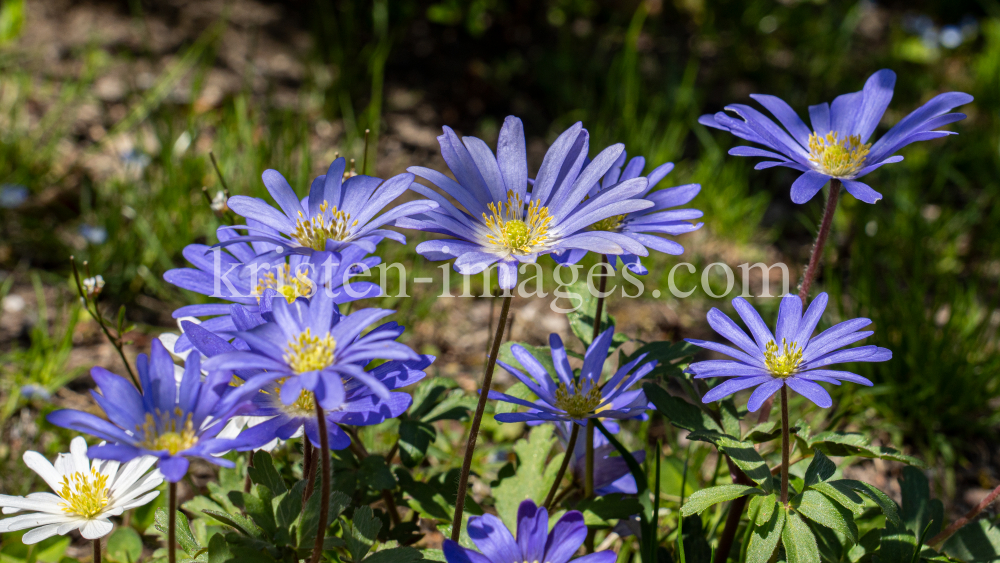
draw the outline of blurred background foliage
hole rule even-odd
[[[355,160],[356,168],[387,177],[414,163],[443,168],[432,139],[444,124],[493,142],[506,114],[523,118],[535,169],[546,144],[567,126],[580,119],[592,134],[592,148],[618,142],[650,163],[677,162],[666,186],[698,181],[704,188],[693,205],[705,211],[706,229],[682,241],[693,264],[806,261],[823,199],[795,207],[787,195],[795,174],[780,168],[755,173],[747,160],[725,155],[734,139],[696,124],[696,117],[760,92],[779,95],[804,115],[807,106],[860,88],[870,72],[891,67],[899,79],[882,131],[937,93],[956,89],[975,95],[968,119],[952,127],[960,136],[908,147],[902,163],[882,168],[869,180],[886,198],[872,206],[842,199],[819,288],[831,292],[835,306],[826,323],[859,315],[874,319],[877,343],[894,351],[891,363],[857,366],[876,386],[837,389],[836,426],[873,431],[947,469],[975,465],[984,485],[996,480],[997,423],[1000,243],[1000,6],[995,0],[880,2],[729,0],[542,0],[259,2],[94,2],[85,18],[78,7],[55,0],[4,1],[0,13],[0,286],[7,325],[0,334],[5,418],[36,397],[28,384],[52,394],[97,361],[91,356],[74,363],[70,349],[84,340],[67,288],[69,254],[85,260],[106,279],[105,301],[127,304],[130,317],[159,334],[174,307],[197,299],[162,282],[162,271],[182,265],[181,250],[191,241],[212,241],[219,222],[204,199],[222,187],[207,153],[213,151],[231,192],[267,196],[259,178],[263,168],[277,168],[300,190],[339,153]],[[689,299],[656,301],[672,321],[638,322],[653,287],[664,289],[677,258],[653,258],[641,304],[612,303],[612,310],[626,326],[650,325],[643,338],[709,337],[703,314],[712,305],[729,311],[728,298],[713,298],[700,289]],[[380,305],[398,307],[422,348],[435,352],[449,345],[420,327],[465,314],[434,305],[434,291],[411,288],[414,301],[386,298]],[[409,247],[387,243],[382,258],[407,265],[414,275],[440,275],[441,270],[414,257]],[[12,299],[22,285],[38,298],[25,314]],[[700,275],[678,270],[679,286],[693,286]],[[474,377],[482,351],[470,365],[456,367]]]

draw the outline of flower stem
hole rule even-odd
[[[962,517],[956,520],[943,531],[926,542],[927,545],[932,547],[936,545],[944,542],[965,525],[974,519],[1000,496],[1000,485],[989,494],[975,507]]]
[[[246,473],[244,484],[244,493],[250,493],[252,486],[252,481],[250,475],[249,469],[254,467],[253,456],[254,458],[254,450],[250,450],[248,453],[247,474]]]
[[[328,519],[329,503],[331,484],[331,469],[328,432],[325,413],[323,407],[315,400],[315,404],[320,442],[320,447],[314,454],[321,458],[320,509],[316,538],[310,563],[318,563],[321,558]]]
[[[168,563],[176,563],[176,522],[177,500],[177,483],[170,482],[168,488]]]
[[[93,539],[93,563],[101,563],[101,542],[100,538]]]
[[[452,541],[459,542],[467,486],[471,465],[480,426],[492,381],[492,378],[506,326],[507,319],[513,294],[509,294],[503,298],[499,322],[494,336],[492,349],[485,372],[479,399],[470,430],[459,480],[455,511],[451,535]]]
[[[304,434],[302,438],[304,458],[303,461],[303,476],[306,481],[306,486],[303,495],[303,509],[305,506],[305,502],[312,494],[314,487],[316,463],[314,449],[308,437]]]
[[[565,454],[559,469],[556,475],[555,480],[542,506],[550,510],[557,490],[565,474],[567,468],[574,455],[575,447],[578,437],[579,431],[579,427],[576,423],[571,423],[571,432],[569,440],[567,444]]]
[[[841,185],[840,180],[832,179],[826,204],[815,243],[799,291],[799,296],[805,306],[812,283],[816,277],[826,241],[832,226],[832,220],[837,206]]]
[[[780,500],[783,505],[787,506],[788,502],[788,484],[789,478],[788,473],[789,467],[790,449],[789,422],[787,385],[781,386],[782,442],[782,454],[781,485]]]
[[[607,280],[607,275],[603,266],[609,263],[607,256],[602,254],[602,263],[600,281],[594,320],[592,336],[592,341],[596,339],[601,332],[601,328],[605,297],[605,292]]]
[[[594,496],[594,449],[593,444],[594,438],[595,424],[593,419],[588,419],[586,431],[585,468],[585,498],[590,498]]]

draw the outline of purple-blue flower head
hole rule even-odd
[[[732,302],[736,310],[749,329],[752,339],[724,313],[714,308],[708,314],[708,322],[713,329],[738,348],[700,340],[686,339],[689,343],[730,356],[735,360],[711,360],[692,363],[687,370],[698,378],[730,378],[705,394],[703,402],[717,401],[741,390],[756,387],[749,400],[748,407],[751,412],[757,411],[764,402],[785,385],[822,408],[830,407],[833,399],[819,383],[839,384],[845,381],[871,386],[871,382],[862,376],[846,371],[828,369],[834,364],[849,362],[883,362],[892,358],[891,350],[872,345],[841,349],[870,336],[874,332],[861,330],[872,323],[869,319],[859,318],[841,322],[814,337],[812,335],[827,305],[828,295],[822,292],[812,302],[803,316],[801,300],[796,295],[788,294],[781,300],[775,334],[771,333],[756,310],[743,298],[737,297]]]
[[[952,109],[971,102],[974,98],[966,93],[950,92],[938,95],[905,117],[874,143],[868,142],[892,99],[896,76],[893,71],[884,69],[872,74],[861,91],[838,96],[831,104],[824,103],[809,107],[811,130],[787,103],[775,96],[758,94],[750,96],[775,116],[784,129],[752,107],[741,104],[731,104],[725,108],[743,119],[736,119],[722,112],[701,116],[698,121],[704,125],[728,131],[740,138],[763,146],[770,150],[747,146],[736,147],[728,151],[730,155],[768,158],[754,167],[759,170],[776,166],[783,166],[804,172],[791,186],[791,200],[796,203],[807,203],[831,178],[841,181],[847,192],[865,203],[874,203],[883,197],[880,193],[858,180],[883,165],[903,161],[903,156],[892,156],[900,149],[914,142],[934,139],[956,133],[936,129],[966,118],[962,113],[949,113]]]
[[[623,365],[602,385],[600,379],[614,334],[614,326],[599,335],[587,349],[579,377],[574,377],[563,342],[557,334],[550,334],[551,357],[557,374],[550,374],[539,360],[520,345],[513,345],[510,351],[525,370],[527,374],[501,361],[496,362],[526,385],[538,398],[535,403],[490,390],[489,398],[528,407],[528,412],[496,414],[495,419],[501,422],[556,421],[572,421],[584,427],[588,418],[628,419],[636,417],[646,410],[649,404],[642,390],[631,388],[656,367],[655,360],[640,365],[645,353]]]
[[[443,552],[448,563],[567,563],[581,547],[587,535],[587,527],[584,523],[583,515],[578,511],[568,511],[558,520],[549,532],[549,516],[546,508],[538,507],[532,500],[524,500],[519,507],[517,517],[517,535],[516,539],[498,517],[488,514],[469,518],[467,529],[468,535],[480,552],[464,548],[449,539],[444,541]],[[578,563],[613,563],[617,558],[617,554],[609,550],[583,556],[572,561]]]
[[[389,400],[390,392],[384,383],[363,368],[374,360],[418,361],[420,357],[407,346],[395,341],[404,329],[395,323],[385,323],[364,335],[360,334],[374,322],[393,313],[389,310],[369,308],[345,316],[340,314],[331,298],[320,292],[308,301],[300,297],[291,303],[281,299],[272,300],[273,321],[264,323],[249,330],[236,332],[235,336],[246,343],[250,349],[219,354],[205,361],[206,369],[265,370],[269,378],[281,380],[280,393],[282,404],[291,405],[310,391],[325,410],[338,409],[347,397],[345,381],[352,380],[370,387],[375,394],[384,400]],[[186,332],[192,340],[198,338],[188,325]]]
[[[646,209],[626,214],[609,217],[590,226],[590,230],[619,233],[632,239],[648,249],[672,255],[681,255],[685,249],[676,242],[660,235],[679,235],[699,229],[703,224],[690,221],[702,217],[703,213],[696,209],[670,209],[689,203],[700,191],[700,184],[691,184],[663,189],[653,192],[653,188],[675,167],[671,162],[657,167],[644,176],[645,158],[640,156],[632,158],[626,165],[626,153],[622,152],[619,158],[602,179],[591,188],[589,197],[594,198],[624,182],[642,177],[647,179],[647,187],[635,197],[652,202],[652,206]],[[622,263],[636,274],[644,275],[649,272],[642,264],[639,256],[627,253],[620,255]],[[577,263],[586,254],[585,250],[573,249],[559,254],[552,254],[555,261],[563,263]],[[608,256],[608,261],[613,267],[617,265],[616,256]]]
[[[200,458],[215,464],[231,467],[233,462],[212,455],[233,449],[234,441],[215,438],[232,416],[252,410],[251,399],[268,379],[260,378],[257,382],[239,387],[231,387],[231,373],[211,370],[206,378],[202,378],[200,356],[192,354],[186,363],[182,378],[178,381],[171,356],[158,340],[153,340],[150,356],[139,354],[136,365],[142,387],[142,394],[128,380],[99,367],[92,368],[91,374],[101,392],[91,393],[108,420],[89,413],[67,409],[58,410],[48,415],[47,420],[55,425],[91,435],[110,442],[106,445],[90,446],[89,457],[125,462],[143,455],[158,457],[158,467],[168,482],[177,482],[186,475],[190,458]]]
[[[630,494],[637,494],[637,485],[624,459],[602,433],[596,432],[594,436],[594,490],[597,497],[615,493]],[[571,473],[575,481],[582,482],[585,477],[586,459],[586,445],[581,433],[576,442],[570,466]],[[556,423],[557,433],[564,446],[568,444],[571,431],[571,423]],[[602,422],[610,433],[617,433],[621,428],[614,421]],[[642,464],[645,458],[645,450],[630,452],[638,463]]]
[[[240,451],[254,449],[275,439],[288,440],[303,431],[316,448],[320,446],[314,396],[303,392],[292,404],[285,404],[281,399],[281,385],[271,382],[253,397],[253,408],[246,416],[267,419],[243,432],[236,438],[235,449]],[[350,445],[350,438],[339,425],[366,426],[378,424],[388,419],[398,417],[412,405],[412,397],[406,393],[392,391],[386,399],[375,394],[371,387],[349,377],[344,383],[345,397],[340,406],[325,413],[330,449],[344,449]],[[434,356],[424,355],[413,361],[388,361],[370,370],[370,375],[390,391],[411,385],[421,380],[425,375],[424,369],[434,361]],[[197,325],[188,325],[188,329],[198,350],[208,357],[240,351],[219,336],[207,332]]]
[[[338,252],[317,252],[310,256],[292,254],[273,257],[270,261],[255,261],[256,257],[273,249],[273,244],[259,242],[249,243],[243,242],[228,246],[224,249],[197,244],[187,245],[182,254],[195,267],[173,269],[164,273],[164,279],[171,284],[204,295],[222,299],[230,302],[190,305],[179,308],[173,312],[173,318],[194,317],[212,317],[202,321],[202,327],[212,332],[233,334],[237,329],[230,315],[230,303],[243,304],[250,315],[259,316],[262,309],[270,310],[269,303],[260,303],[273,295],[278,295],[290,302],[300,297],[310,297],[317,292],[326,292],[338,304],[379,295],[381,290],[377,284],[363,281],[348,281],[351,276],[380,263],[379,257],[366,257],[366,251],[353,244]],[[183,334],[177,341],[174,351],[178,353],[189,350],[192,344]],[[221,241],[234,239],[232,231],[220,228],[218,234]]]
[[[248,234],[218,244],[226,245],[242,242],[260,241],[275,245],[274,253],[291,253],[307,255],[317,251],[339,251],[351,244],[359,246],[368,252],[374,252],[377,241],[370,237],[388,238],[405,244],[405,237],[401,234],[381,227],[392,224],[402,217],[431,210],[437,205],[427,200],[403,203],[376,218],[375,216],[407,189],[413,181],[413,174],[401,174],[384,181],[379,178],[357,175],[344,179],[345,158],[338,158],[330,166],[327,174],[317,177],[312,183],[308,196],[300,200],[285,178],[276,170],[266,170],[262,176],[264,184],[279,207],[280,211],[259,198],[244,196],[232,196],[226,203],[232,211],[248,220],[248,225],[232,228],[248,230]],[[252,220],[264,225],[267,229],[261,229],[249,222]]]
[[[653,206],[650,202],[633,198],[646,189],[646,178],[634,178],[585,200],[591,187],[612,167],[624,149],[620,144],[605,149],[588,164],[589,135],[578,122],[560,135],[547,152],[530,191],[523,125],[517,117],[509,116],[500,132],[496,155],[479,138],[467,137],[460,139],[448,126],[438,139],[444,159],[456,180],[436,171],[421,167],[410,167],[409,171],[437,186],[445,195],[419,184],[413,184],[412,189],[436,202],[439,207],[423,214],[398,220],[397,226],[442,234],[452,238],[422,242],[416,250],[430,260],[456,259],[454,268],[464,275],[476,274],[497,263],[500,288],[509,289],[515,287],[520,263],[534,263],[538,256],[553,252],[578,249],[616,255],[627,253],[647,255],[646,249],[630,237],[612,232],[586,230],[593,224],[611,217],[632,213]]]

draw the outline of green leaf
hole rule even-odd
[[[412,420],[421,420],[439,403],[442,398],[448,391],[456,388],[457,384],[454,380],[447,378],[435,377],[426,379],[419,384],[413,392],[413,404],[406,415]]]
[[[847,536],[854,542],[858,542],[858,530],[851,512],[833,501],[818,491],[812,490],[807,490],[796,498],[794,506],[797,511],[810,520]]]
[[[258,526],[251,520],[241,515],[235,514],[229,514],[222,512],[206,510],[205,513],[225,524],[248,536],[256,538],[262,537],[262,532]]]
[[[437,434],[435,427],[430,424],[414,420],[401,420],[399,427],[399,449],[401,460],[406,467],[413,468],[420,464],[426,456],[427,451],[431,444],[436,440]]]
[[[504,480],[493,490],[498,516],[509,525],[515,524],[518,507],[525,499],[544,499],[555,478],[561,459],[549,461],[549,454],[556,441],[552,425],[548,424],[534,427],[525,439],[519,440],[512,446],[519,459],[515,475]]]
[[[856,480],[845,479],[836,482],[844,485],[867,496],[879,506],[889,522],[897,526],[902,525],[895,502],[884,493],[872,485]]]
[[[966,562],[994,561],[1000,559],[1000,529],[991,525],[987,519],[981,519],[965,525],[954,535],[946,541],[942,547],[943,553]]]
[[[652,402],[659,412],[669,420],[675,426],[693,432],[697,432],[723,434],[722,430],[709,415],[696,406],[682,399],[672,396],[658,384],[651,382],[646,382],[643,387],[646,397]]]
[[[397,484],[396,480],[386,463],[384,457],[380,455],[370,455],[361,462],[359,470],[360,482],[375,491],[379,491],[387,489],[392,490],[396,488]]]
[[[727,436],[722,436],[715,440],[716,446],[722,451],[752,480],[768,492],[773,491],[771,471],[766,462],[755,449],[753,444],[749,442],[743,442]]]
[[[760,443],[769,442],[775,439],[781,435],[781,427],[777,421],[770,421],[758,424],[749,430],[743,438],[746,441],[750,441],[754,443]]]
[[[917,546],[917,539],[915,534],[899,525],[888,523],[881,534],[879,560],[885,563],[910,563],[912,559]]]
[[[209,542],[208,551],[208,563],[225,563],[233,557],[230,551],[230,547],[223,534],[215,534]]]
[[[136,563],[142,555],[143,543],[141,538],[137,532],[131,528],[124,527],[120,527],[113,532],[109,537],[105,549],[105,558],[115,563]]]
[[[36,561],[46,563],[51,563],[62,562],[69,558],[64,557],[65,553],[71,542],[69,536],[54,536],[44,540],[33,546],[30,553],[29,561]],[[4,534],[4,538],[8,538],[8,534]]]
[[[787,563],[820,563],[820,556],[816,540],[811,529],[805,521],[794,512],[790,512],[787,516],[786,523],[782,533],[782,543],[785,549]]]
[[[424,560],[422,552],[412,547],[396,547],[389,549],[385,549],[372,554],[363,561],[366,563],[411,563]]]
[[[927,466],[922,460],[902,453],[892,448],[883,446],[873,446],[867,437],[859,433],[852,433],[828,431],[819,433],[811,437],[808,441],[811,448],[820,450],[830,456],[838,457],[855,456],[874,458],[878,458],[900,462],[922,468]]]
[[[768,563],[782,535],[786,520],[787,512],[783,507],[773,510],[777,503],[773,503],[769,518],[761,525],[758,518],[758,524],[753,530],[747,551],[746,563]]]
[[[807,488],[818,483],[827,481],[832,477],[836,470],[836,465],[825,455],[820,451],[816,449],[814,456],[807,469],[805,476],[805,484]]]
[[[317,489],[309,498],[299,520],[297,545],[301,548],[311,549],[317,533],[320,508],[320,495]],[[350,503],[350,498],[338,491],[332,491],[329,500],[327,524],[332,523]]]
[[[396,474],[401,490],[405,493],[408,506],[426,518],[448,522],[452,520],[457,499],[457,489],[456,484],[459,478],[459,468],[453,468],[448,471],[420,481],[414,480],[411,474],[402,468],[397,468]],[[466,498],[466,512],[475,515],[482,514],[482,510],[468,492]]]
[[[716,504],[749,495],[765,495],[765,492],[755,487],[737,484],[731,484],[729,485],[723,485],[697,491],[690,496],[681,509],[682,516],[688,516],[700,513],[709,507]]]
[[[760,507],[755,522],[757,526],[762,526],[771,520],[773,512],[778,505],[776,493],[772,493],[766,496],[758,496],[753,500],[759,500]]]
[[[935,535],[940,531],[943,518],[943,507],[938,508],[930,498],[930,492],[928,480],[921,470],[911,467],[904,467],[899,483],[901,488],[902,505],[900,515],[906,528],[925,540]],[[919,536],[930,525],[926,537]]]
[[[249,477],[253,483],[266,486],[274,495],[281,495],[287,491],[287,487],[283,479],[274,466],[270,454],[262,450],[259,450],[254,453],[253,458],[254,466],[247,469]]]
[[[470,411],[476,408],[477,398],[466,394],[462,389],[454,389],[447,392],[442,400],[433,407],[425,416],[421,418],[421,422],[432,423],[441,420],[461,420],[467,418]]]
[[[176,525],[175,532],[176,538],[180,546],[193,559],[202,548],[197,541],[191,531],[189,521],[182,511],[176,511]],[[168,534],[169,521],[167,509],[161,508],[156,511],[154,523],[154,527],[164,534]]]
[[[302,498],[307,484],[305,480],[300,480],[286,493],[275,498],[276,505],[275,512],[276,522],[279,527],[285,530],[289,530],[291,526],[298,518],[302,511]]]
[[[355,509],[350,528],[345,534],[346,543],[354,561],[358,562],[364,559],[375,542],[382,525],[381,521],[373,515],[372,509],[366,505]]]
[[[740,421],[741,417],[735,404],[731,397],[720,402],[720,417],[724,432],[729,435],[738,438],[742,433]]]
[[[626,519],[635,514],[639,513],[643,508],[639,501],[633,498],[617,493],[582,501],[573,508],[583,513],[585,523],[589,526],[609,526],[616,520]]]
[[[592,291],[588,286],[588,275],[582,280],[578,281],[571,286],[569,291],[580,296],[582,301],[581,306],[567,314],[571,330],[585,346],[589,346],[593,339],[593,328],[598,298],[593,294],[599,290],[599,285],[596,284]],[[608,314],[608,307],[603,307],[599,332],[604,331],[616,324],[614,318]],[[616,332],[612,342],[612,350],[628,340],[623,332]],[[595,276],[594,283],[599,284],[599,279]],[[613,282],[613,274],[608,279]]]
[[[273,496],[266,486],[257,484],[256,489],[256,495],[239,491],[230,491],[229,496],[233,503],[243,509],[252,520],[264,533],[266,537],[273,537],[277,530],[277,526],[274,515],[274,510],[272,504]]]
[[[838,481],[832,482],[821,482],[811,486],[812,490],[818,491],[835,501],[852,512],[857,517],[861,516],[864,512],[864,501],[854,490]]]
[[[622,358],[618,365],[623,365],[645,353],[645,357],[641,362],[657,361],[657,365],[646,377],[652,379],[681,374],[680,364],[679,360],[692,356],[699,348],[682,340],[677,342],[660,341],[645,343],[630,354]]]

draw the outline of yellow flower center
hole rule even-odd
[[[328,202],[324,202],[319,208],[320,212],[308,220],[300,210],[299,217],[296,221],[296,229],[290,234],[299,244],[317,251],[325,250],[327,240],[343,241],[350,235],[350,230],[358,224],[357,220],[351,222],[349,213],[339,210],[334,205],[332,209],[332,216],[328,221],[326,212],[329,207]]]
[[[282,409],[287,415],[295,417],[315,417],[316,413],[316,406],[314,392],[303,390],[300,393],[296,401],[288,405],[281,404]],[[277,396],[280,402],[280,385],[277,391]]]
[[[852,178],[863,168],[871,145],[870,143],[862,144],[859,135],[852,135],[840,140],[838,132],[831,132],[824,136],[820,136],[814,132],[809,137],[809,160],[818,166],[822,172],[834,177],[843,178]]]
[[[552,219],[547,208],[540,205],[537,200],[531,202],[525,215],[523,200],[511,190],[508,194],[507,202],[492,203],[488,205],[491,215],[483,214],[483,219],[490,233],[487,237],[489,242],[511,253],[529,254],[535,251],[548,240],[548,226]]]
[[[308,328],[294,339],[288,342],[284,359],[295,373],[302,373],[320,370],[334,363],[335,359],[334,354],[336,347],[336,343],[329,333],[324,337],[313,336]]]
[[[61,503],[63,511],[70,514],[76,514],[85,518],[92,518],[102,513],[109,501],[108,476],[91,469],[89,473],[76,472],[69,476],[63,476],[59,494],[65,502]]]
[[[617,232],[620,228],[623,221],[627,215],[623,214],[606,218],[591,225],[589,230],[598,231],[602,231]]]
[[[765,349],[765,363],[770,373],[774,376],[780,378],[785,378],[796,373],[802,360],[803,352],[800,346],[796,342],[788,343],[783,337],[781,349],[773,340],[767,343]]]
[[[277,271],[277,275],[273,272],[267,271],[260,277],[256,288],[253,293],[259,302],[260,298],[266,289],[274,289],[285,298],[288,303],[292,303],[297,297],[310,297],[313,292],[313,284],[305,272],[299,272],[292,276],[290,264],[285,264]]]
[[[166,451],[173,455],[190,448],[197,444],[198,439],[193,426],[192,417],[190,413],[184,418],[182,423],[178,424],[179,420],[173,417],[163,416],[157,410],[157,414],[164,423],[158,424],[154,415],[147,412],[145,422],[140,431],[144,437],[142,447],[154,451]],[[180,417],[182,413],[179,408],[175,410],[175,416]]]
[[[595,412],[595,410],[602,401],[601,389],[597,386],[593,386],[585,395],[582,390],[582,382],[577,382],[571,387],[567,387],[564,383],[560,383],[555,393],[556,402],[555,406],[564,411],[573,418],[582,418],[588,414]]]

